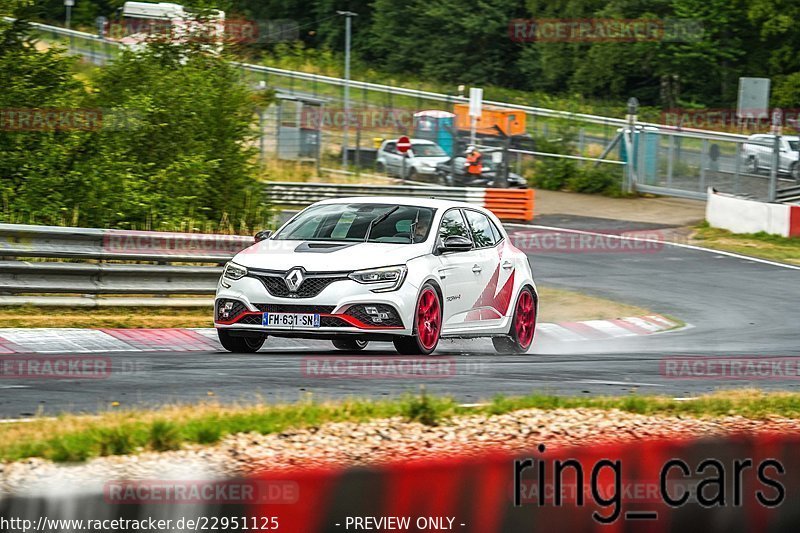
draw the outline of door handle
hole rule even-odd
[[[502,263],[502,267],[505,269],[509,269],[513,267],[513,263],[510,261],[505,261]]]
[[[483,270],[482,269],[479,265],[475,264],[472,268],[473,273],[479,273]]]

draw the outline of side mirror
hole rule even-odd
[[[455,235],[451,235],[444,239],[438,248],[440,252],[458,252],[471,250],[473,247],[472,241],[466,237]]]
[[[266,239],[269,238],[272,232],[271,230],[261,230],[255,234],[254,239],[255,243],[257,243]]]

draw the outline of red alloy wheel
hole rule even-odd
[[[426,287],[421,294],[418,302],[417,317],[417,332],[420,343],[427,351],[431,349],[437,344],[441,325],[441,319],[440,306],[437,294],[432,288]]]
[[[534,334],[536,314],[536,310],[532,295],[529,290],[523,290],[520,294],[515,313],[515,322],[514,326],[516,334],[516,338],[521,348],[527,349],[531,344]]]

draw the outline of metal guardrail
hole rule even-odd
[[[175,296],[212,295],[222,271],[221,264],[254,241],[248,236],[180,233],[48,226],[0,224],[0,305],[63,305],[72,306],[135,305],[192,306],[209,304],[210,300],[195,298],[174,298]],[[320,200],[350,196],[394,196],[447,199],[482,205],[494,210],[503,218],[527,220],[533,216],[533,190],[401,185],[397,186],[272,182],[265,186],[273,204],[289,206],[305,206]],[[82,262],[28,261],[24,258],[78,259]],[[100,295],[125,295],[125,299],[95,298]],[[140,261],[148,264],[125,264],[120,261]],[[92,298],[52,295],[92,295]],[[195,263],[188,266],[167,263]],[[212,262],[214,266],[198,265]]]
[[[795,186],[789,187],[782,189],[776,190],[776,198],[778,202],[787,203],[800,203],[800,184]]]
[[[102,229],[49,226],[0,224],[0,257],[80,258],[102,260],[137,260],[141,261],[223,263],[236,252],[252,243],[252,237],[232,235],[219,235]]]
[[[296,206],[306,206],[318,201],[351,196],[392,196],[418,198],[431,198],[469,203],[482,206],[490,210],[503,220],[529,221],[533,218],[534,194],[533,189],[512,189],[436,186],[413,186],[405,185],[391,186],[317,183],[271,182],[266,184],[266,193],[273,205]]]
[[[223,268],[219,265],[254,242],[252,237],[243,236],[116,230],[67,227],[0,224],[0,258],[79,259],[83,262],[71,262],[8,260],[0,261],[0,305],[42,305],[89,306],[97,307],[111,305],[134,306],[168,306],[185,307],[210,305],[210,300],[203,298],[178,298],[174,296],[213,295]],[[121,298],[96,298],[100,295],[125,295]],[[118,261],[141,261],[147,264],[125,264]],[[195,263],[191,265],[180,265],[167,263]],[[91,298],[65,295],[91,295]],[[205,266],[198,263],[211,263],[215,266]]]
[[[322,200],[352,196],[395,196],[425,198],[432,198],[465,202],[483,205],[486,194],[486,189],[469,187],[425,186],[395,185],[368,185],[292,182],[270,182],[265,185],[268,198],[274,205],[305,206]]]
[[[2,261],[0,265],[0,291],[8,293],[87,294],[165,294],[200,295],[213,293],[218,279],[222,272],[222,267],[176,266],[138,264],[134,265],[99,263],[73,263],[10,261]]]

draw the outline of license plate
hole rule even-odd
[[[298,328],[316,328],[320,327],[320,314],[314,314],[278,313],[263,313],[262,325],[274,328],[285,328],[289,329]]]

